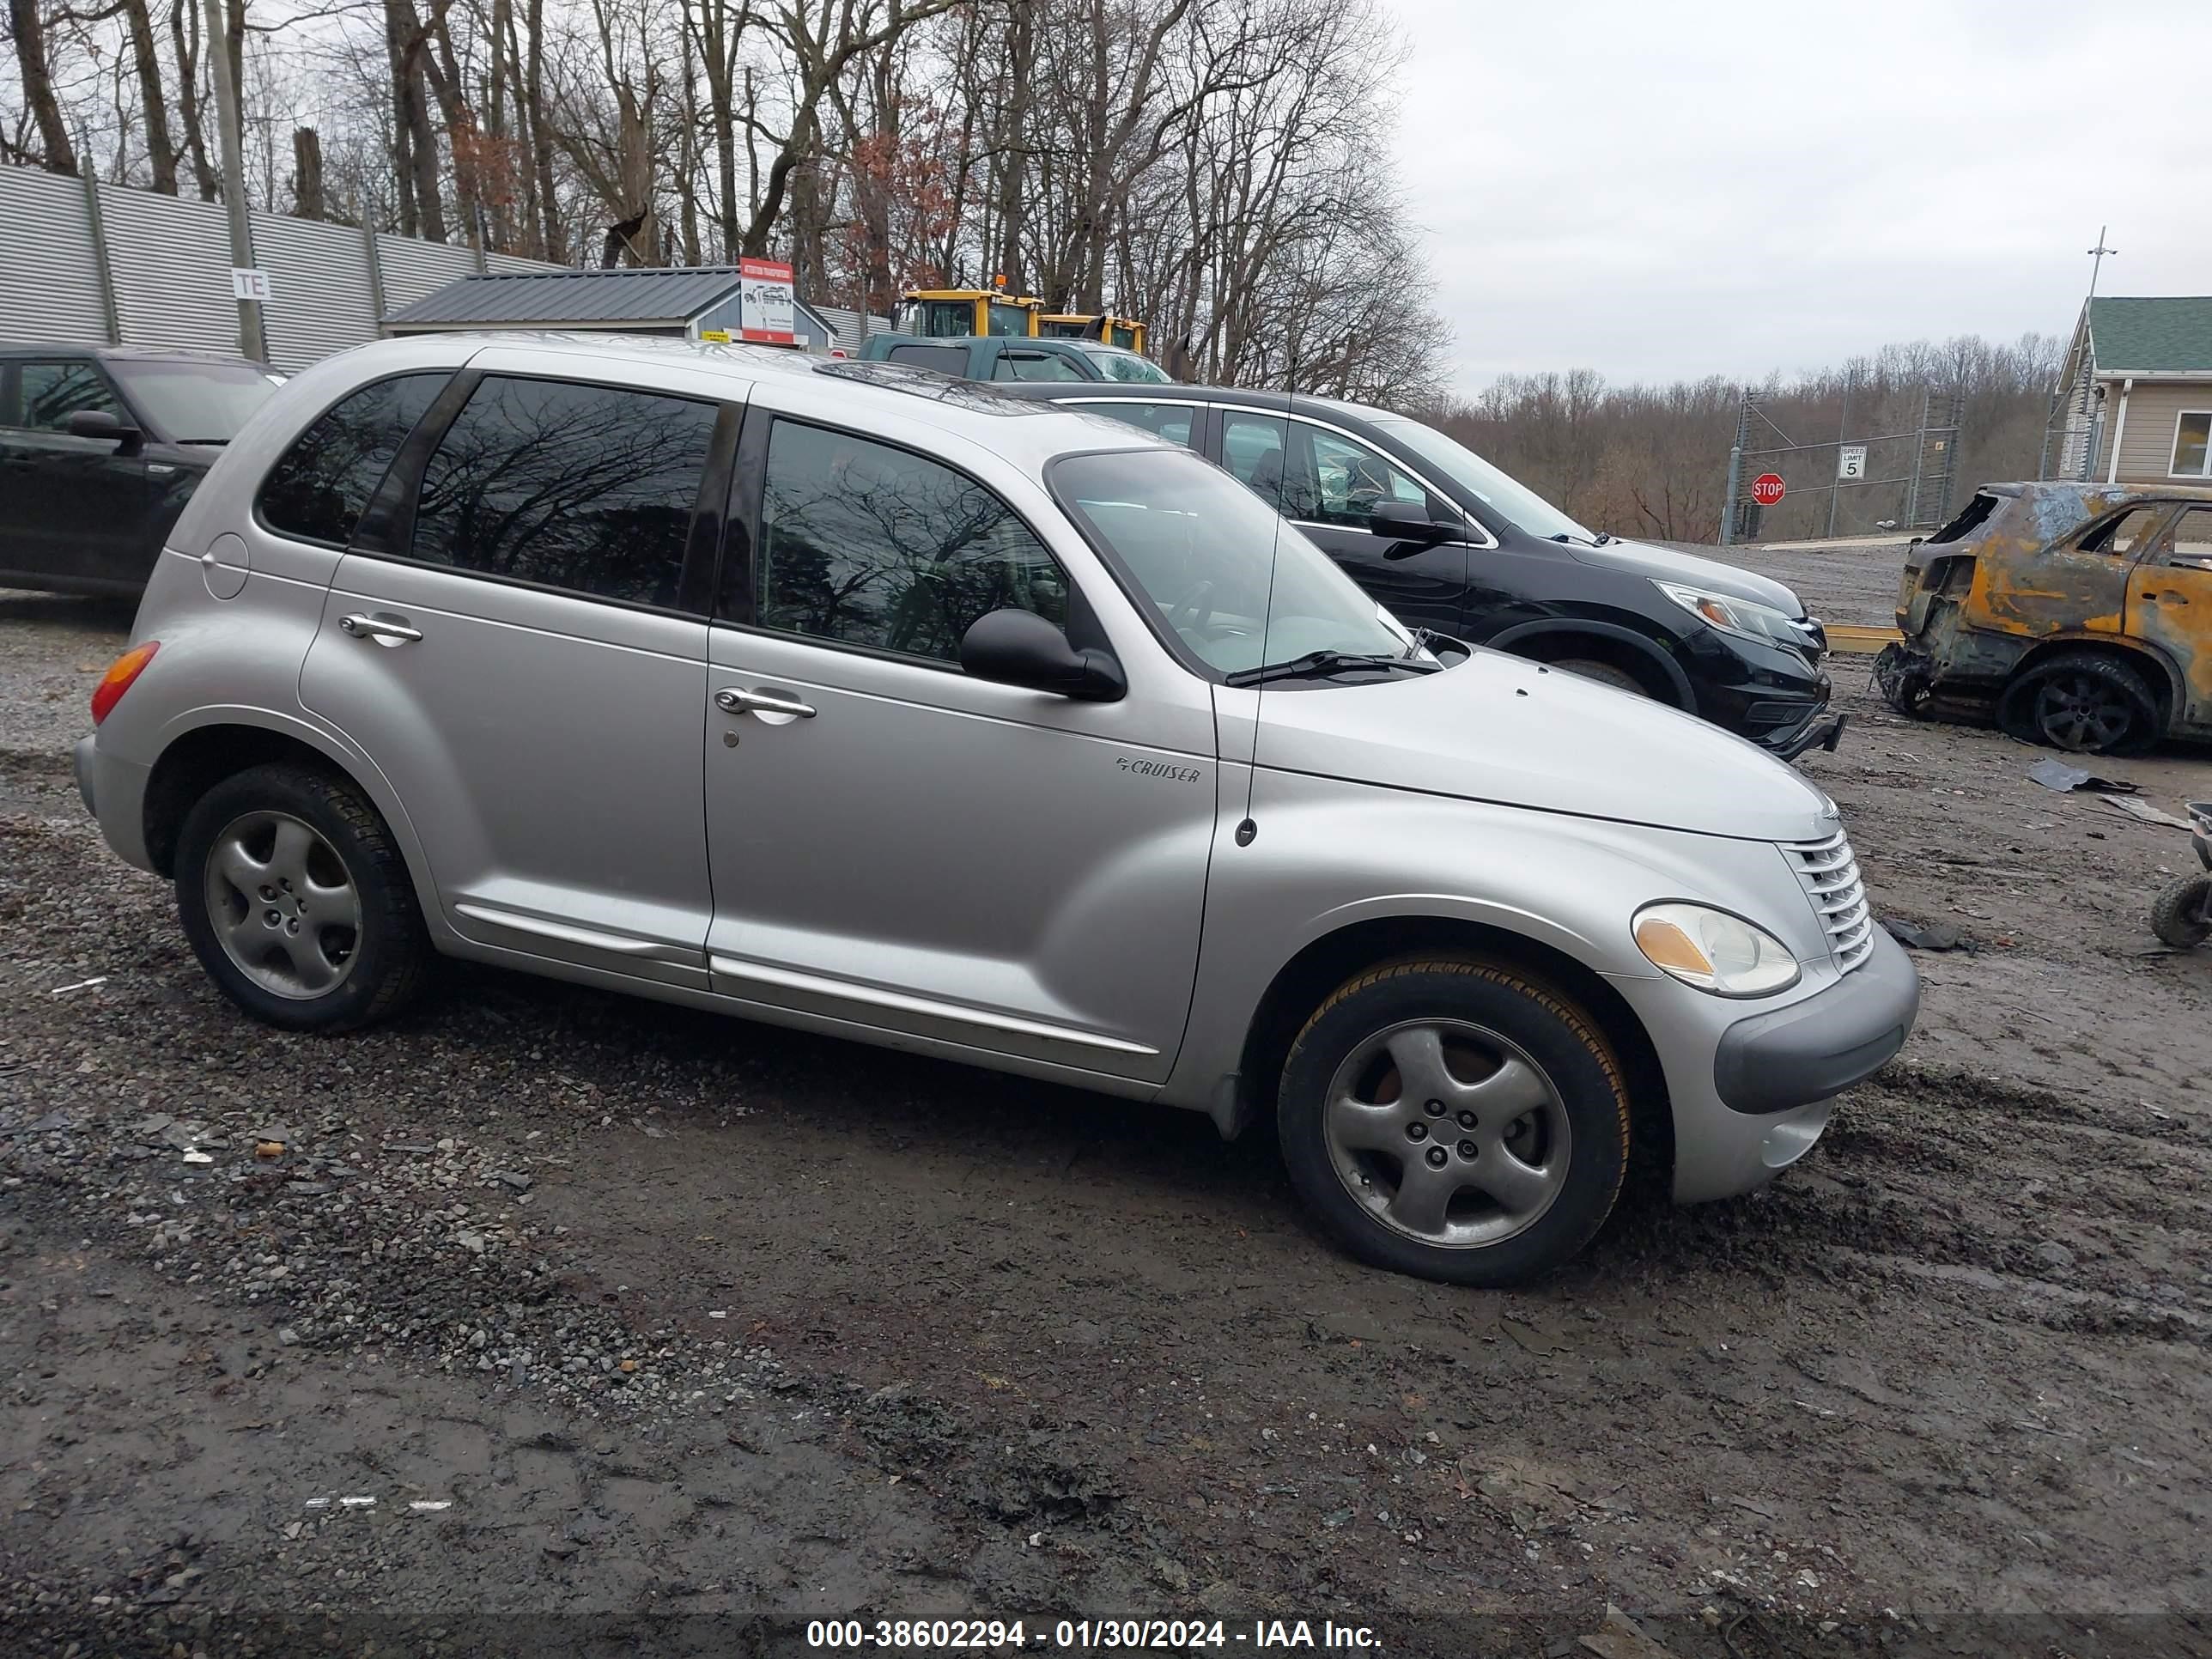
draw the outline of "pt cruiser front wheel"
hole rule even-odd
[[[1282,1079],[1278,1118],[1285,1166],[1302,1197],[1353,1253],[1378,1267],[1485,1288],[1520,1283],[1565,1262],[1589,1240],[1609,1214],[1625,1178],[1630,1134],[1630,1099],[1616,1060],[1589,1017],[1551,988],[1504,965],[1447,958],[1401,961],[1368,970],[1340,988],[1312,1016],[1291,1048]]]

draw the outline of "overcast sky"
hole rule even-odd
[[[1459,383],[1472,391],[1502,372],[1590,366],[1616,381],[1723,374],[1736,379],[1828,364],[1899,339],[2069,331],[2086,288],[2100,223],[2111,224],[2100,294],[2212,294],[2212,131],[2200,72],[2212,59],[2212,6],[2193,0],[1858,0],[1820,7],[1715,0],[1387,0],[1407,41],[1398,161],[1455,338]]]

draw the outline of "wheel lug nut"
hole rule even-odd
[[[259,889],[259,895],[265,901],[273,901],[276,896],[276,890],[265,884]]]
[[[1457,1114],[1457,1121],[1462,1128],[1471,1130],[1478,1127],[1478,1120],[1475,1114],[1470,1110],[1462,1110]]]
[[[1440,1146],[1431,1147],[1425,1155],[1427,1163],[1432,1167],[1442,1168],[1447,1161],[1448,1155],[1443,1148]]]
[[[1443,1116],[1447,1109],[1441,1101],[1431,1099],[1425,1103],[1424,1110],[1430,1116],[1433,1118]]]
[[[1407,1126],[1407,1133],[1409,1138],[1417,1143],[1426,1139],[1429,1132],[1425,1124],[1416,1121]]]
[[[1458,1142],[1456,1150],[1462,1158],[1471,1161],[1478,1158],[1478,1147],[1473,1139],[1463,1139]]]
[[[281,920],[279,913],[272,908],[265,913],[265,923],[272,927],[277,925]]]

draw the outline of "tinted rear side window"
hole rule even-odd
[[[343,547],[404,441],[451,377],[446,370],[395,377],[362,388],[341,401],[309,427],[280,459],[263,484],[257,504],[259,517],[270,530],[307,540]]]
[[[666,608],[676,607],[686,545],[719,410],[714,403],[599,386],[489,375],[478,385],[443,437],[425,469],[410,551],[414,558],[594,597]]]
[[[890,349],[888,360],[912,366],[932,369],[956,376],[965,376],[969,364],[969,349],[963,346],[899,345]]]

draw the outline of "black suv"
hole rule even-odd
[[[1113,416],[1196,449],[1257,490],[1403,623],[1539,660],[1692,711],[1786,758],[1839,741],[1844,717],[1826,715],[1826,635],[1788,587],[1730,566],[1591,532],[1440,431],[1389,411],[1317,398],[1226,388],[1028,385],[994,388],[1008,396],[1039,398]]]
[[[134,596],[144,587],[167,533],[193,489],[249,416],[271,395],[282,376],[251,361],[215,354],[149,348],[0,344],[0,586]]]

